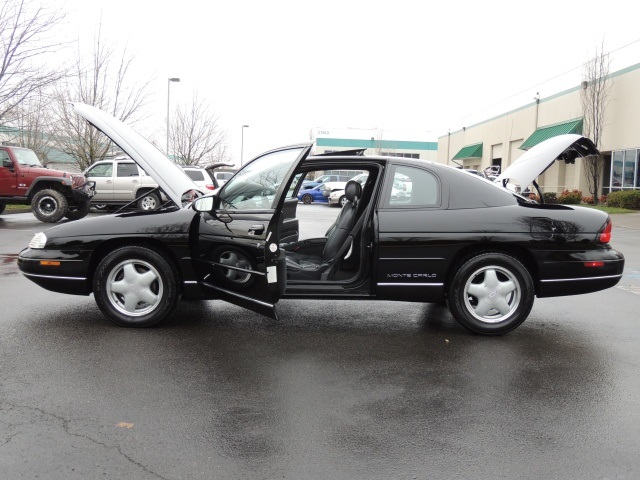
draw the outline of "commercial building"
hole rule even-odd
[[[313,135],[316,145],[315,152],[319,154],[354,149],[365,149],[365,155],[395,156],[433,161],[437,161],[437,153],[438,143],[435,136],[428,132],[422,132],[390,131],[379,129],[351,128],[323,128],[319,127],[314,129]]]
[[[541,99],[539,95],[529,103],[488,119],[438,137],[437,162],[481,170],[491,166],[498,166],[503,170],[514,162],[528,149],[547,138],[566,133],[583,134],[584,121],[580,96],[581,89],[586,88],[587,84],[583,82],[573,87]],[[603,132],[599,148],[604,157],[604,168],[601,178],[600,192],[606,194],[611,191],[622,189],[640,189],[640,131],[638,119],[640,108],[640,63],[608,74],[610,89]],[[537,179],[543,192],[561,192],[566,189],[580,189],[585,197],[589,195],[588,183],[583,161],[577,161],[573,164],[557,162]]]

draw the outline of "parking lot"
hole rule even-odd
[[[625,275],[617,287],[587,295],[536,300],[530,318],[514,332],[500,337],[478,337],[461,328],[443,306],[400,302],[284,300],[278,304],[280,321],[276,322],[221,301],[181,302],[167,325],[149,329],[127,329],[113,325],[101,315],[92,297],[65,296],[45,291],[19,274],[15,258],[36,232],[48,228],[29,213],[0,215],[0,478],[92,479],[97,478],[176,479],[246,478],[265,479],[562,478],[637,479],[640,471],[640,241],[640,213],[614,216],[613,246],[626,255]],[[300,227],[319,234],[338,209],[314,204],[298,206],[315,221]]]

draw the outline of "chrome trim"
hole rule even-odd
[[[61,276],[45,275],[29,273],[22,272],[25,276],[31,277],[48,278],[53,279],[72,280],[81,281],[85,281],[88,279],[85,277],[67,277]]]
[[[442,286],[445,284],[443,283],[377,283],[378,286]]]
[[[198,284],[198,281],[183,281],[183,284]]]
[[[554,282],[578,281],[593,280],[608,279],[617,278],[621,278],[624,274],[620,274],[618,275],[603,276],[595,277],[572,278],[570,279],[554,279],[540,280],[541,283]]]
[[[379,260],[384,261],[438,261],[442,261],[446,259],[444,258],[422,257],[413,257],[409,258],[405,257],[386,257],[382,258],[379,258]]]

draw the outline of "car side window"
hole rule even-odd
[[[389,207],[435,207],[439,205],[440,201],[440,191],[438,179],[435,175],[428,171],[413,167],[399,165],[394,167],[391,173],[392,177],[392,183],[391,188],[387,190],[387,194],[385,205]]]
[[[123,177],[138,176],[139,174],[138,169],[136,164],[132,163],[118,163],[117,168],[117,177]]]
[[[269,153],[252,161],[226,183],[219,194],[221,209],[229,209],[248,210],[255,209],[272,209],[276,198],[276,192],[283,181],[287,180],[285,176],[302,151],[302,148],[293,148]]]
[[[0,162],[4,161],[5,160],[10,160],[10,158],[8,152],[5,150],[0,150]],[[0,164],[0,168],[2,166],[1,162]]]
[[[103,164],[99,164],[95,165],[88,170],[86,174],[87,177],[112,177],[112,163],[105,163]]]

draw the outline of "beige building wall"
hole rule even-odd
[[[497,151],[502,153],[501,166],[503,170],[521,156],[524,152],[518,148],[536,129],[583,118],[580,100],[581,85],[576,87],[530,103],[519,108],[487,120],[440,137],[439,136],[437,162],[453,165],[452,159],[463,147],[483,142],[483,153],[481,159],[466,159],[458,162],[466,168],[475,168],[483,169],[491,165]],[[606,155],[612,151],[630,148],[640,148],[640,130],[637,126],[640,106],[640,63],[620,71],[610,74],[611,89],[604,130],[600,150]],[[578,159],[574,165],[557,162],[544,174],[537,179],[543,191],[552,191],[558,193],[564,190],[577,188],[582,190],[584,196],[589,195],[586,178],[581,163]]]

